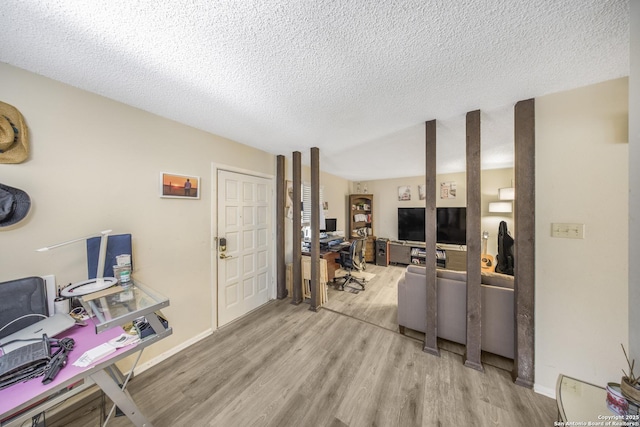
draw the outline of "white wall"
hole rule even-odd
[[[619,382],[625,363],[620,344],[627,346],[629,333],[628,312],[628,159],[627,106],[628,82],[625,78],[551,95],[536,98],[536,252],[535,381],[537,390],[553,395],[557,376],[561,373],[603,386],[610,381]],[[556,238],[549,236],[553,222],[585,223],[585,238],[581,240]]]
[[[82,244],[66,246],[47,253],[35,253],[36,248],[112,228],[115,233],[133,233],[135,278],[170,298],[172,305],[163,311],[174,328],[174,335],[145,350],[143,362],[210,331],[215,310],[212,303],[211,270],[211,171],[213,162],[275,176],[275,159],[273,155],[234,142],[145,112],[31,73],[0,63],[0,100],[18,108],[25,118],[30,134],[31,156],[26,162],[19,164],[0,164],[0,183],[25,190],[32,198],[32,209],[27,219],[14,226],[0,228],[0,281],[35,275],[55,274],[60,285],[85,280],[87,276],[85,248]],[[159,197],[159,175],[162,171],[200,176],[201,180],[201,200],[164,199]]]

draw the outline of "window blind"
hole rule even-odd
[[[302,187],[302,199],[303,207],[302,220],[303,224],[310,225],[311,219],[311,187],[310,183],[303,183]],[[325,220],[324,211],[322,207],[324,203],[323,196],[323,188],[321,185],[319,192],[319,199],[320,225],[320,229],[323,230],[325,229]]]

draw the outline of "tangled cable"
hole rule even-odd
[[[45,375],[42,381],[43,384],[47,384],[51,382],[62,368],[67,364],[68,354],[74,347],[76,342],[71,338],[64,338],[59,340],[50,339],[49,343],[51,347],[58,347],[58,349],[51,357],[45,368]]]

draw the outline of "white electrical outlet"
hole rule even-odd
[[[54,301],[57,296],[57,290],[55,276],[53,275],[48,275],[44,276],[40,276],[45,280],[45,287],[47,295],[47,302],[49,315],[52,316],[54,313]]]
[[[554,237],[565,238],[584,239],[585,228],[585,224],[575,223],[551,223],[551,236]]]

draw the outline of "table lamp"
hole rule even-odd
[[[97,234],[86,236],[41,248],[36,251],[43,252],[63,246],[96,237],[101,237],[97,270],[95,279],[90,279],[85,281],[74,283],[61,290],[61,296],[69,298],[88,294],[102,290],[117,284],[117,279],[113,277],[103,277],[106,258],[106,254],[108,235],[113,230],[104,230]]]

